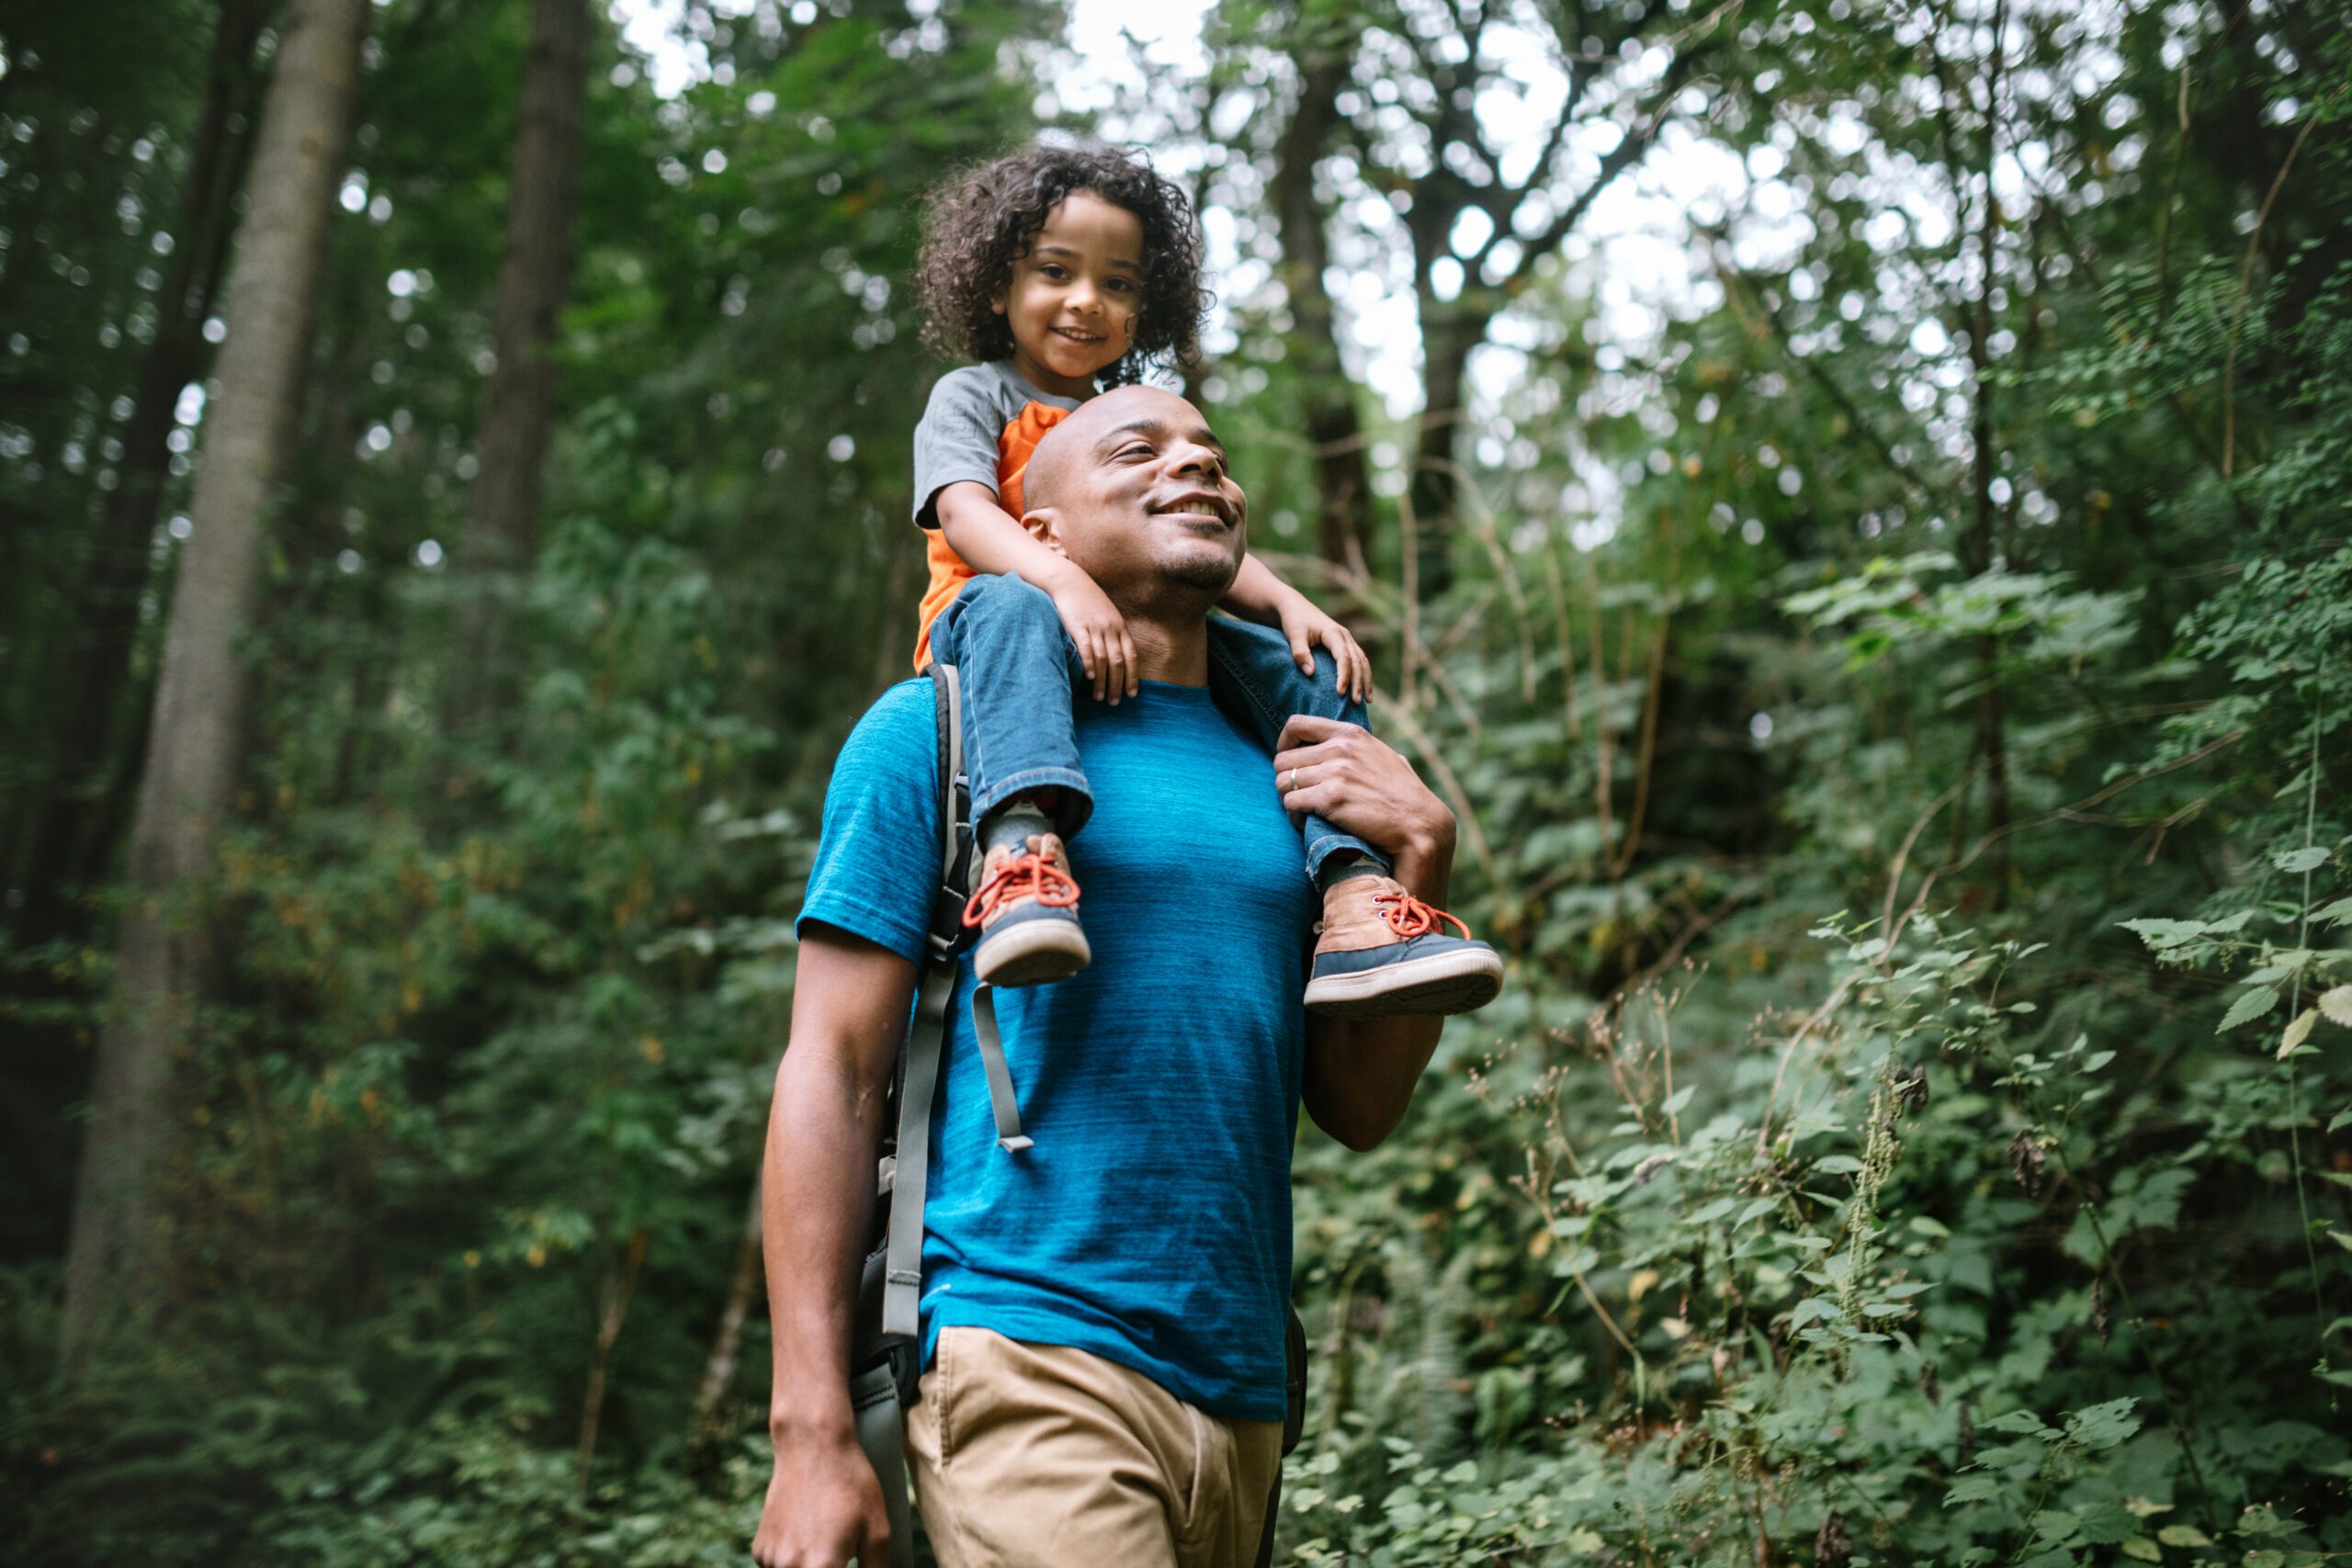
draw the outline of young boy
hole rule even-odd
[[[915,434],[916,521],[927,530],[931,581],[922,600],[915,666],[951,661],[963,674],[964,750],[984,863],[965,920],[980,931],[975,967],[981,981],[1012,987],[1066,979],[1090,959],[1065,840],[1081,829],[1092,803],[1073,740],[1069,702],[1079,686],[1112,705],[1137,691],[1134,650],[1122,618],[1098,586],[1023,526],[1022,482],[1029,454],[1046,431],[1102,386],[1131,384],[1156,360],[1193,361],[1204,303],[1199,232],[1182,192],[1143,164],[1108,150],[1031,147],[970,171],[943,189],[929,212],[917,277],[933,348],[976,361],[940,380]],[[1501,961],[1487,945],[1439,931],[1451,918],[1409,897],[1370,846],[1310,815],[1305,824],[1308,871],[1324,895],[1324,915],[1306,1003],[1340,1017],[1453,1013],[1485,1005],[1500,988]],[[1370,664],[1351,633],[1250,556],[1211,628],[1212,683],[1270,750],[1294,713],[1363,723]]]

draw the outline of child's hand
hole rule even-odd
[[[1341,693],[1356,702],[1367,701],[1372,692],[1372,676],[1368,656],[1346,627],[1301,594],[1293,592],[1281,604],[1280,627],[1301,671],[1312,679],[1316,671],[1311,650],[1319,644],[1332,655],[1337,666],[1337,684]]]
[[[1115,705],[1122,696],[1134,696],[1137,692],[1136,655],[1122,615],[1091,578],[1074,567],[1048,590],[1061,621],[1077,649],[1094,697]]]

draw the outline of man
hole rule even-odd
[[[1248,1564],[1278,1464],[1290,1251],[1289,1162],[1297,1107],[1349,1147],[1371,1148],[1399,1122],[1439,1038],[1439,1019],[1308,1020],[1299,1002],[1317,906],[1293,817],[1316,814],[1387,853],[1424,929],[1445,894],[1455,824],[1401,757],[1354,725],[1294,718],[1272,763],[1208,696],[1206,617],[1242,561],[1246,501],[1198,411],[1172,393],[1128,387],[1088,401],[1041,442],[1029,468],[1027,528],[1096,580],[1127,621],[1144,684],[1125,705],[1079,704],[1079,740],[1097,804],[1074,856],[1086,874],[1094,962],[1071,981],[1000,995],[1005,1043],[1031,1148],[999,1147],[967,1017],[968,966],[956,996],[934,1127],[922,1282],[924,1373],[907,1442],[925,1527],[944,1566]],[[888,1526],[878,1485],[856,1441],[846,1390],[850,1319],[885,1100],[914,989],[940,853],[933,699],[912,683],[876,703],[839,758],[803,914],[790,1044],[778,1076],[764,1168],[763,1233],[775,1336],[774,1472],[752,1553],[762,1568],[830,1568],[887,1562]]]

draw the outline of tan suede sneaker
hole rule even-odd
[[[967,901],[962,922],[981,933],[973,955],[978,979],[992,986],[1013,987],[1057,982],[1070,977],[1091,962],[1091,949],[1078,917],[1079,886],[1069,873],[1065,845],[1057,834],[1030,834],[1022,852],[1000,845],[986,852],[981,881]]]
[[[1392,877],[1360,874],[1337,881],[1328,889],[1306,1002],[1312,1010],[1332,1017],[1445,1016],[1482,1008],[1499,993],[1503,973],[1500,956],[1487,944],[1471,939],[1461,920],[1415,897]],[[1461,935],[1447,935],[1439,927],[1450,923]]]

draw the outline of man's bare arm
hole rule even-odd
[[[1284,806],[1295,815],[1316,814],[1389,854],[1396,879],[1415,897],[1441,908],[1447,893],[1455,834],[1454,815],[1421,781],[1402,756],[1358,726],[1299,715],[1284,728],[1274,761],[1278,776],[1295,768],[1300,783],[1284,794]],[[1439,1040],[1443,1020],[1430,1016],[1345,1021],[1317,1017],[1309,1020],[1302,1088],[1304,1104],[1318,1126],[1351,1149],[1366,1150],[1381,1143],[1402,1120]]]
[[[887,1562],[888,1526],[878,1483],[857,1443],[847,1384],[853,1312],[861,1258],[872,1217],[878,1149],[890,1081],[917,979],[916,964],[872,942],[823,928],[812,928],[799,948],[789,1044],[777,1075],[763,1167],[762,1236],[773,1327],[773,1382],[769,1425],[776,1460],[752,1551],[759,1568],[839,1568],[854,1556],[863,1564]]]

